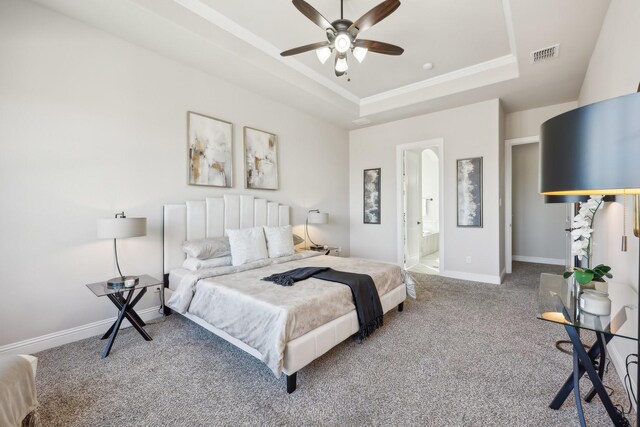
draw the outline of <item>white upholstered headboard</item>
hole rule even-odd
[[[186,256],[181,248],[184,241],[210,237],[219,237],[224,235],[226,229],[250,228],[256,226],[281,226],[290,224],[290,207],[262,199],[257,199],[249,195],[225,195],[221,197],[209,197],[204,200],[196,201],[188,201],[184,204],[168,204],[163,206],[163,269],[165,275],[175,268],[180,268]]]

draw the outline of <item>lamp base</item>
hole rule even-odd
[[[139,283],[139,278],[136,276],[120,276],[122,277],[117,277],[107,280],[107,288],[111,289],[132,288]]]

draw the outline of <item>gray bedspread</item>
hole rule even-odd
[[[311,266],[328,267],[338,270],[367,274],[372,277],[380,296],[401,285],[403,281],[400,267],[393,264],[354,258],[344,258],[329,256],[319,256],[307,259],[299,259],[284,263],[265,265],[234,273],[205,278],[206,274],[195,281],[193,297],[187,311],[261,352],[263,362],[279,377],[282,371],[284,350],[288,342],[316,328],[355,310],[350,288],[341,284],[311,278],[289,287],[283,287],[260,279],[266,276],[295,268]],[[184,302],[183,296],[191,292],[184,292],[176,298],[177,302]],[[172,302],[175,293],[166,305],[174,309]],[[189,282],[185,276],[185,289]]]

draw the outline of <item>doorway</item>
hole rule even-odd
[[[545,203],[544,199],[538,192],[539,170],[539,136],[505,140],[505,268],[507,275],[512,273],[512,261],[517,261],[559,265],[565,265],[567,246],[567,240],[565,230],[572,217],[565,204],[553,203]]]
[[[439,274],[442,268],[443,249],[442,216],[442,179],[443,171],[442,140],[433,140],[412,144],[407,144],[399,147],[398,155],[401,186],[400,190],[401,228],[399,235],[402,241],[399,250],[401,257],[400,261],[404,268],[413,272],[428,274]]]

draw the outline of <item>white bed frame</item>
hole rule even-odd
[[[221,197],[210,197],[202,201],[188,201],[184,204],[171,204],[163,206],[163,242],[164,298],[169,298],[172,292],[169,288],[169,273],[172,269],[181,268],[185,255],[181,249],[182,243],[186,240],[223,236],[226,229],[250,228],[256,226],[281,226],[290,224],[290,207],[247,195],[225,195]],[[353,311],[315,329],[287,343],[284,355],[283,371],[287,377],[287,392],[292,393],[296,387],[296,372],[359,330],[357,314]],[[248,353],[261,360],[262,356],[258,351],[187,311],[184,316]],[[406,288],[404,284],[381,296],[381,303],[385,313],[397,306],[401,312],[406,298]]]

